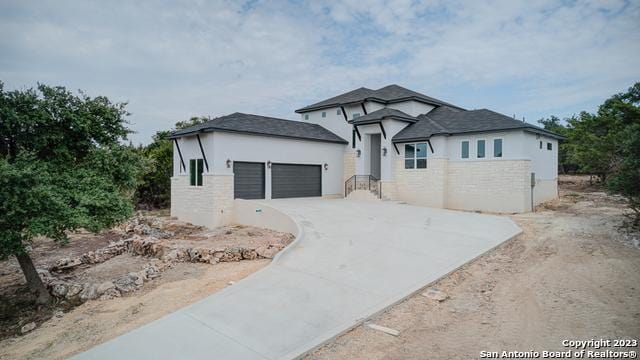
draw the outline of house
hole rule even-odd
[[[530,211],[532,206],[557,197],[557,175],[558,141],[563,137],[538,127],[486,109],[468,110],[396,85],[390,85],[376,90],[360,88],[296,110],[300,117],[297,121],[240,113],[229,114],[170,134],[174,144],[174,172],[171,184],[171,214],[181,219],[210,227],[230,223],[233,215],[234,199],[270,199],[300,197],[346,198],[399,201],[422,206],[453,209],[514,213]]]

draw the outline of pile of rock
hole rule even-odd
[[[104,300],[119,297],[123,294],[129,293],[137,290],[143,286],[144,282],[159,277],[161,273],[172,266],[171,263],[163,261],[154,261],[145,265],[142,270],[121,276],[112,281],[107,281],[100,283],[86,283],[82,284],[58,279],[50,273],[41,270],[40,273],[45,283],[54,297],[76,305],[84,302],[88,300],[99,299]]]

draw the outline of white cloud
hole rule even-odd
[[[381,1],[256,2],[248,4],[232,1],[167,3],[162,6],[155,2],[4,2],[0,7],[0,32],[11,35],[0,38],[0,78],[10,87],[32,86],[37,81],[87,90],[91,95],[104,94],[116,100],[129,100],[135,130],[140,132],[133,140],[146,142],[155,131],[194,115],[220,115],[238,110],[292,118],[294,108],[361,86],[376,87],[395,82],[468,107],[488,107],[511,114],[573,111],[577,105],[596,104],[640,79],[640,8],[636,2],[614,1],[580,2],[565,4],[550,0],[529,2],[439,1],[422,2],[407,0]]]

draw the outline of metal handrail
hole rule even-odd
[[[382,184],[380,180],[375,177],[371,175],[354,175],[345,181],[345,198],[350,193],[355,190],[368,190],[374,193],[382,200]]]

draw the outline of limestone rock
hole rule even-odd
[[[97,284],[86,284],[80,293],[80,300],[85,301],[92,300],[98,298],[97,288]]]
[[[68,289],[67,285],[65,283],[61,282],[57,282],[51,285],[51,294],[55,297],[59,298],[63,298],[67,295]]]
[[[73,300],[76,297],[82,292],[83,288],[83,286],[79,284],[69,284],[67,292],[65,298],[69,300]]]
[[[421,294],[421,295],[433,300],[440,302],[445,301],[448,297],[449,296],[445,293],[436,288],[430,288],[425,292]]]
[[[263,258],[268,258],[272,259],[282,248],[281,245],[277,245],[271,244],[272,245],[258,247],[255,251],[256,251],[257,255]]]
[[[102,295],[112,289],[115,289],[115,285],[110,281],[106,281],[98,285],[98,286],[96,290],[98,295]]]
[[[25,334],[35,329],[36,328],[36,324],[35,322],[31,322],[21,327],[20,332],[21,334]]]
[[[137,277],[132,277],[128,275],[124,275],[115,280],[114,283],[117,290],[122,293],[128,293],[136,290],[137,289],[137,285],[135,283],[135,279],[136,281]]]

